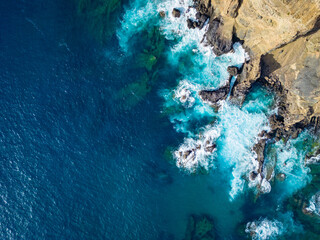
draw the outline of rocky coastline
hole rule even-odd
[[[295,139],[306,127],[317,133],[320,127],[320,2],[316,0],[228,0],[224,1],[218,0],[194,0],[193,8],[197,9],[196,20],[188,19],[186,24],[190,29],[207,27],[203,42],[211,47],[214,53],[218,56],[233,51],[232,47],[235,42],[240,42],[250,57],[239,70],[235,67],[227,68],[231,78],[224,86],[215,90],[203,90],[199,92],[201,99],[209,103],[215,109],[219,108],[218,101],[227,99],[234,104],[241,106],[254,83],[259,82],[276,93],[277,103],[277,113],[269,116],[270,131],[261,132],[257,141],[252,150],[256,152],[256,159],[259,164],[258,172],[251,173],[252,179],[263,172],[265,146],[268,141],[276,142],[282,139],[286,143],[290,138]],[[176,17],[180,17],[179,9],[173,9],[172,14]],[[232,76],[237,79],[230,90]]]
[[[240,105],[244,102],[246,96],[253,84],[258,81],[274,90],[278,97],[278,115],[271,118],[272,135],[288,137],[296,137],[302,129],[308,126],[312,127],[317,131],[319,127],[320,103],[318,94],[320,89],[320,2],[316,0],[307,1],[267,0],[254,1],[250,0],[230,0],[226,1],[212,0],[195,0],[195,7],[200,15],[206,15],[210,19],[208,29],[205,37],[217,56],[232,51],[232,44],[239,40],[249,54],[250,58],[240,71],[230,95],[230,101]],[[282,30],[281,25],[287,26]]]

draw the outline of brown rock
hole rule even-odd
[[[232,76],[236,76],[238,73],[238,68],[233,66],[229,66],[227,69],[228,73]]]
[[[210,102],[212,105],[217,106],[217,102],[221,100],[225,100],[226,99],[230,89],[230,86],[228,82],[226,85],[216,90],[203,90],[199,92],[199,94],[202,100]]]
[[[243,45],[250,55],[251,61],[245,64],[242,72],[238,77],[231,94],[231,101],[238,104],[242,104],[249,89],[254,82],[261,77],[267,81],[278,93],[280,102],[279,107],[279,112],[284,118],[284,125],[286,129],[295,124],[305,120],[315,126],[315,119],[320,117],[320,33],[320,5],[319,0],[258,0],[224,0],[201,0],[196,9],[202,14],[209,14],[211,19],[206,37],[208,41],[213,47],[214,52],[218,55],[228,52],[232,49],[232,37],[244,41]],[[214,6],[214,12],[210,9]],[[292,137],[296,137],[295,131]]]
[[[172,15],[177,18],[179,18],[181,15],[181,13],[179,9],[175,8],[174,8],[172,12]]]
[[[159,14],[161,18],[165,18],[165,12],[164,11],[160,11]]]
[[[205,35],[208,42],[209,43],[210,43],[213,48],[214,53],[218,56],[219,56],[228,52],[231,51],[233,43],[232,40],[232,31],[230,28],[230,32],[227,33],[223,31],[224,27],[223,23],[218,19],[215,19],[209,23],[209,27],[208,30]]]

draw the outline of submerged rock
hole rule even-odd
[[[214,226],[213,220],[208,216],[204,215],[200,216],[193,215],[189,217],[185,236],[184,240],[202,240],[206,239],[209,240],[213,240],[215,239]]]
[[[110,38],[116,29],[116,25],[119,12],[121,9],[121,0],[110,0],[106,1],[96,0],[77,0],[73,2],[75,2],[77,9],[77,13],[83,21],[85,25],[88,30],[97,41],[104,43]]]

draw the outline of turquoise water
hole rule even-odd
[[[133,43],[128,44],[130,38],[143,29],[154,25],[158,27],[166,40],[168,46],[164,53],[168,65],[179,72],[174,86],[165,87],[158,92],[164,99],[163,110],[177,133],[182,133],[184,137],[183,141],[171,151],[177,167],[181,169],[182,174],[207,174],[207,178],[213,177],[223,180],[223,197],[215,191],[212,203],[216,208],[210,214],[215,217],[217,225],[227,224],[227,229],[221,226],[220,234],[225,237],[232,233],[240,221],[245,221],[246,212],[242,212],[238,209],[243,203],[243,197],[248,195],[248,191],[264,199],[264,194],[274,195],[273,200],[274,207],[268,206],[277,212],[270,221],[262,215],[258,218],[259,226],[255,231],[254,239],[263,239],[276,238],[284,234],[301,233],[303,228],[300,223],[295,221],[291,212],[286,212],[282,209],[283,201],[307,185],[311,180],[310,168],[303,162],[308,151],[302,142],[310,136],[307,131],[301,134],[298,139],[275,143],[269,142],[266,149],[265,171],[271,170],[273,175],[271,180],[264,178],[269,174],[265,172],[255,180],[249,180],[249,173],[257,169],[256,153],[252,151],[252,147],[258,140],[259,133],[270,130],[268,123],[268,117],[277,112],[274,94],[261,86],[254,86],[242,107],[232,105],[228,100],[220,102],[219,110],[215,112],[208,103],[201,100],[198,94],[200,90],[216,89],[225,84],[229,77],[227,70],[228,65],[240,67],[249,58],[238,42],[234,46],[234,52],[216,58],[206,43],[201,43],[205,29],[188,29],[185,23],[188,18],[195,19],[195,10],[187,7],[192,5],[192,1],[168,1],[132,1],[125,12],[118,35],[121,46],[124,52],[129,53]],[[219,213],[214,198],[223,198],[223,213]],[[181,18],[174,18],[171,14],[171,10],[175,7],[182,11]],[[285,174],[286,178],[283,182],[274,180],[276,173]],[[205,151],[206,146],[215,143],[216,149],[212,152]],[[159,16],[159,11],[164,11],[166,16],[163,20]],[[216,190],[217,186],[213,180],[210,185],[212,189]],[[193,151],[187,158],[182,157],[189,150]],[[238,216],[233,216],[229,211]]]
[[[256,155],[252,150],[261,131],[270,129],[267,117],[277,112],[275,94],[258,83],[253,86],[242,107],[234,105],[227,100],[219,102],[219,108],[215,110],[199,98],[198,91],[216,89],[226,84],[229,78],[227,66],[241,66],[249,58],[239,42],[234,44],[234,52],[216,57],[202,39],[206,29],[187,29],[186,18],[196,18],[192,0],[138,0],[122,1],[113,18],[115,30],[108,39],[96,39],[106,34],[93,34],[92,24],[104,24],[103,19],[88,20],[100,12],[89,12],[84,22],[79,16],[74,2],[57,1],[14,1],[1,3],[0,58],[3,64],[0,69],[1,113],[0,138],[1,142],[0,239],[185,239],[190,216],[207,216],[210,221],[210,238],[223,239],[319,239],[319,168],[315,163],[306,163],[305,156],[319,149],[319,139],[309,130],[305,130],[295,140],[268,141],[265,153],[265,172],[254,180],[249,180],[249,174],[257,169]],[[171,11],[175,7],[182,11],[181,18],[172,18]],[[166,18],[159,17],[159,11],[165,11]],[[193,152],[184,159],[181,155],[189,151]],[[285,174],[285,179],[279,178],[279,174]],[[302,208],[306,208],[307,214],[302,213]]]

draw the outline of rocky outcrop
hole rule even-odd
[[[181,15],[181,13],[179,9],[175,8],[174,8],[172,12],[172,14],[175,18],[179,18]]]
[[[291,126],[306,119],[309,122],[313,122],[317,128],[318,122],[317,120],[320,115],[320,31],[314,32],[316,33],[301,37],[292,42],[272,51],[261,58],[263,69],[263,77],[271,84],[280,83],[284,90],[281,94],[282,94],[284,105],[282,111],[285,126]]]
[[[199,94],[202,100],[208,102],[212,105],[217,106],[218,101],[226,99],[230,89],[230,85],[228,82],[226,85],[218,89],[214,90],[203,90],[199,91]]]
[[[228,30],[231,30],[229,31],[225,31],[226,27],[222,21],[218,19],[215,19],[209,23],[208,31],[207,31],[205,36],[208,43],[212,45],[214,53],[218,56],[219,56],[228,52],[232,49],[233,42],[232,41],[232,28]],[[231,27],[233,26],[228,26]]]
[[[276,90],[280,99],[279,112],[284,119],[282,128],[287,131],[296,124],[301,123],[305,124],[312,123],[317,125],[317,120],[320,115],[320,30],[320,0],[200,0],[201,12],[210,12],[210,21],[208,31],[206,35],[207,40],[213,47],[214,52],[219,55],[231,50],[233,41],[241,41],[250,56],[250,60],[244,64],[243,70],[239,75],[231,93],[231,101],[241,105],[252,84],[257,80],[262,79]]]

